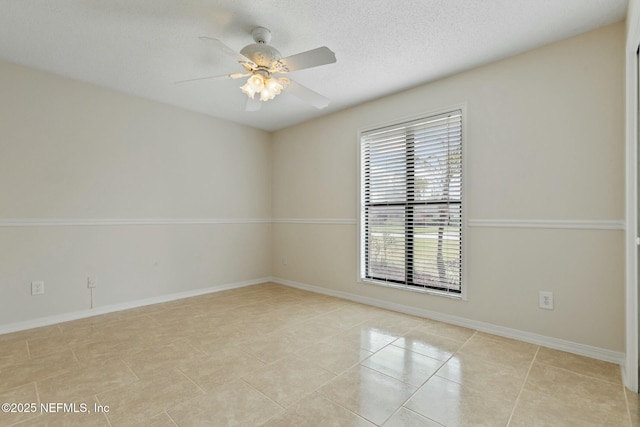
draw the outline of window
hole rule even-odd
[[[360,279],[368,282],[439,293],[458,295],[462,294],[463,216],[463,190],[462,109],[365,131],[360,134],[361,154],[360,199]]]

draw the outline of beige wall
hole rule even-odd
[[[279,278],[439,312],[615,351],[624,351],[624,239],[623,230],[572,229],[582,221],[608,226],[624,219],[624,25],[620,23],[464,73],[277,132],[273,135],[273,216],[284,220],[273,225],[273,275]],[[357,283],[357,226],[353,224],[300,224],[285,219],[356,219],[358,194],[357,131],[361,128],[461,103],[467,103],[466,168],[467,221],[548,220],[561,228],[545,228],[469,226],[467,236],[467,270],[468,302]],[[555,295],[555,311],[538,309],[538,290],[552,290]]]
[[[270,275],[271,213],[271,147],[268,133],[10,64],[0,62],[0,226],[0,257],[0,325],[87,309],[90,305],[87,276],[98,276],[98,287],[94,293],[94,305],[98,307],[221,285],[260,279]],[[159,225],[6,226],[8,218],[20,225],[27,219],[77,221],[145,221],[159,218]],[[30,281],[45,280],[45,295],[30,297]],[[216,224],[166,224],[173,220],[205,219]]]

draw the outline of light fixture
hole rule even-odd
[[[289,83],[289,79],[283,77],[277,78],[270,77],[269,73],[262,70],[258,70],[252,74],[241,88],[242,92],[246,94],[249,98],[253,99],[256,94],[260,94],[260,101],[266,101],[274,99]]]

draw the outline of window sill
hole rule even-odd
[[[449,292],[426,288],[413,287],[408,285],[396,284],[382,281],[378,281],[370,279],[365,279],[361,278],[359,282],[369,285],[374,285],[383,287],[396,289],[406,291],[443,297],[452,299],[457,300],[464,300],[462,293],[457,293]]]

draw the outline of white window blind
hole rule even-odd
[[[383,127],[361,133],[361,171],[360,272],[362,281],[381,282],[391,285],[460,294],[462,290],[462,193],[463,189],[462,162],[462,110]]]

